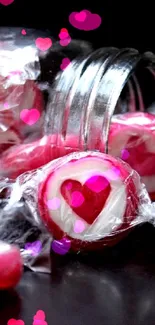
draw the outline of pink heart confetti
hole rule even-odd
[[[40,112],[36,109],[23,109],[20,114],[20,119],[26,124],[30,126],[35,124],[38,121],[40,117]]]
[[[40,49],[42,51],[47,51],[52,45],[52,40],[49,38],[37,38],[35,42],[38,49]]]
[[[38,310],[33,319],[36,320],[45,320],[45,314],[43,310]]]
[[[82,11],[76,14],[75,15],[75,19],[80,22],[83,22],[86,18],[87,16],[85,12],[86,11]]]
[[[63,238],[60,240],[54,240],[52,243],[52,250],[56,253],[60,255],[64,255],[68,253],[71,247],[71,241],[68,239],[64,237],[65,238]]]
[[[36,241],[32,243],[28,243],[25,245],[25,249],[27,252],[28,253],[33,256],[36,256],[41,252],[42,248],[42,244],[39,240],[37,241]]]
[[[76,220],[74,227],[74,232],[77,233],[82,233],[85,229],[85,225],[83,221],[81,220]]]
[[[72,12],[69,16],[69,21],[72,26],[78,29],[86,31],[97,29],[101,24],[102,20],[100,16],[98,14],[94,14],[89,11],[84,9],[80,12]]]
[[[43,310],[38,310],[34,317],[33,318],[33,325],[48,325],[46,321],[45,320],[45,314]]]
[[[61,46],[68,46],[71,41],[71,37],[69,35],[69,37],[65,39],[61,39],[59,42]]]
[[[0,4],[5,5],[3,6],[7,6],[13,3],[15,1],[13,0],[0,0]]]
[[[21,32],[22,35],[26,35],[27,34],[25,29],[24,28]]]
[[[63,28],[60,30],[59,37],[59,38],[63,40],[69,37],[70,37],[67,29]]]

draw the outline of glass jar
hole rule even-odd
[[[64,154],[68,152],[67,147],[70,151],[81,150],[99,150],[117,156],[125,160],[133,166],[141,175],[150,192],[155,194],[155,145],[153,146],[155,142],[155,69],[155,56],[149,52],[141,54],[135,49],[121,49],[112,48],[107,48],[99,49],[85,57],[74,59],[65,70],[57,75],[51,90],[49,103],[45,120],[45,134],[52,134],[53,144],[60,151],[58,155],[62,156],[62,147]],[[118,142],[113,140],[123,138],[124,134],[128,134],[128,138],[125,143],[125,147],[120,146],[119,150],[115,150],[113,143],[119,146]],[[139,153],[140,165],[143,171],[139,166],[139,162],[135,157]],[[152,145],[151,149],[146,148],[149,141]],[[118,136],[116,129],[121,130],[122,134]],[[145,154],[143,158],[143,148],[138,148],[143,144]],[[150,185],[150,177],[154,176],[154,180]],[[115,129],[111,129],[111,125],[115,125]],[[113,132],[113,139],[111,139],[111,132]],[[124,159],[122,152],[126,152]],[[130,154],[131,146],[133,152]],[[151,115],[151,122],[148,121]],[[114,118],[114,124],[111,124]]]

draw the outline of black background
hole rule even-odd
[[[89,1],[49,0],[13,0],[15,2],[8,6],[0,5],[0,26],[17,26],[30,27],[40,29],[49,29],[53,37],[57,39],[61,28],[67,28],[72,38],[75,38],[87,40],[92,43],[94,47],[110,46],[123,47],[133,47],[138,49],[142,52],[148,50],[155,51],[155,17],[154,2],[150,1],[145,1],[143,2],[138,0],[118,1],[111,0],[99,1]],[[91,12],[99,14],[103,19],[102,24],[99,28],[93,31],[81,31],[76,29],[69,24],[68,17],[72,11],[80,11],[84,9],[90,10]]]

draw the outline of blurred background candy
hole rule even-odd
[[[0,241],[0,290],[13,288],[19,282],[22,275],[23,267],[23,262],[21,257],[19,248],[13,245],[10,245],[4,242]]]

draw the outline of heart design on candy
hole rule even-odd
[[[128,166],[125,166],[124,163],[110,156],[95,152],[76,152],[63,157],[59,158],[55,166],[52,161],[45,173],[46,175],[39,184],[38,189],[38,207],[40,216],[53,237],[52,250],[62,256],[71,250],[77,251],[82,249],[86,250],[102,248],[104,244],[110,246],[119,241],[130,228],[130,223],[136,218],[139,201],[135,184],[135,180],[137,176],[131,177],[132,173]]]
[[[61,186],[61,192],[63,196],[67,203],[78,216],[84,220],[89,224],[92,224],[98,216],[102,210],[110,193],[111,189],[111,187],[109,181],[103,176],[99,176],[97,175],[90,178],[82,185],[79,181],[73,180],[65,180]],[[69,183],[70,187],[67,187]]]

